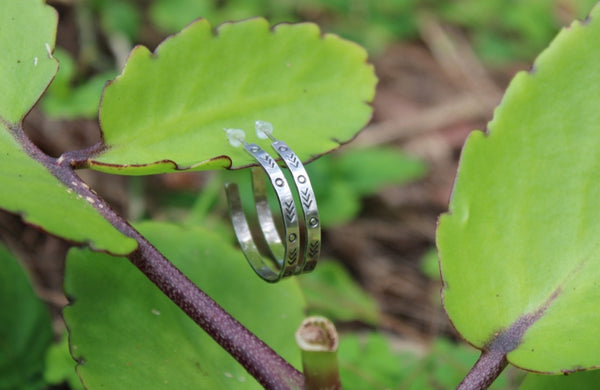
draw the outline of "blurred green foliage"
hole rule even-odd
[[[377,390],[390,389],[425,390],[450,389],[456,387],[479,357],[479,351],[463,344],[457,344],[443,338],[439,338],[434,341],[427,351],[422,352],[407,345],[394,347],[391,341],[384,334],[372,332],[364,334],[342,334],[338,352],[338,357],[342,384],[346,390],[361,389],[373,389]],[[491,386],[492,390],[513,389],[521,381],[524,374],[518,373],[516,369],[510,367],[503,372]]]
[[[325,259],[320,259],[318,267],[312,272],[297,278],[307,301],[309,315],[317,315],[324,316],[333,321],[359,321],[371,325],[377,325],[379,321],[379,309],[374,299],[366,293],[339,262]]]
[[[60,66],[55,78],[42,98],[41,106],[48,117],[57,119],[90,118],[96,118],[98,114],[98,108],[102,90],[106,82],[117,75],[117,71],[109,71],[98,74],[86,79],[77,80],[75,61],[68,52],[58,47],[53,54],[60,61]]]
[[[154,23],[164,31],[169,33],[177,31],[197,17],[207,18],[215,25],[226,21],[257,16],[264,16],[275,22],[315,21],[323,26],[324,30],[338,33],[365,46],[373,53],[378,53],[393,41],[419,39],[421,15],[425,13],[435,17],[441,21],[462,29],[470,39],[476,51],[483,59],[493,63],[503,63],[516,60],[529,60],[551,40],[561,26],[575,18],[584,18],[596,0],[463,0],[459,1],[443,0],[309,0],[296,1],[264,0],[250,2],[239,0],[212,1],[176,0],[155,0],[151,8],[150,16]]]
[[[444,1],[444,6],[440,8],[440,16],[449,23],[460,27],[466,30],[477,53],[483,58],[491,62],[500,63],[515,59],[522,59],[529,60],[547,45],[557,32],[560,26],[570,23],[574,18],[584,19],[597,0],[488,0],[484,1],[474,0],[464,0],[462,1]]]
[[[421,260],[421,270],[429,279],[437,281],[441,281],[440,271],[439,267],[437,250],[434,247],[426,252],[423,256]]]
[[[386,186],[399,185],[422,178],[426,172],[426,165],[421,161],[406,155],[396,148],[384,147],[374,147],[365,149],[352,149],[341,153],[337,153],[324,156],[307,166],[318,203],[323,225],[329,226],[347,223],[358,215],[361,209],[361,199],[374,194]]]
[[[132,42],[138,39],[142,24],[142,11],[138,2],[134,1],[110,0],[90,0],[91,10],[99,16],[101,28],[108,34],[121,34]]]
[[[197,18],[206,18],[215,26],[224,22],[263,15],[273,23],[286,22],[313,21],[321,25],[324,31],[333,32],[364,45],[372,54],[377,55],[393,42],[419,39],[423,21],[433,18],[464,33],[481,59],[492,65],[500,65],[519,60],[530,61],[553,37],[561,26],[576,18],[584,18],[596,0],[459,0],[300,0],[259,0],[250,2],[242,0],[152,0],[146,11],[137,0],[90,0],[82,2],[82,9],[89,13],[87,21],[96,20],[104,36],[110,42],[122,38],[131,45],[139,41],[143,24],[150,22],[163,33],[175,33]],[[92,76],[78,74],[67,54],[59,51],[57,55],[61,61],[61,70],[49,90],[42,107],[47,114],[54,118],[95,117],[100,94],[105,81],[117,74],[116,70]],[[91,45],[84,40],[83,45]]]

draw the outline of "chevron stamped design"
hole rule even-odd
[[[308,187],[301,191],[302,204],[307,208],[307,209],[311,207],[313,201],[311,198],[310,189]]]
[[[288,254],[288,259],[287,263],[290,265],[294,264],[297,260],[298,252],[298,248],[292,248]]]
[[[319,252],[320,242],[320,241],[316,240],[318,241],[313,241],[310,245],[308,250],[308,254],[309,258],[313,258],[317,256]]]
[[[295,220],[296,214],[295,206],[294,203],[293,199],[288,201],[284,202],[284,214],[287,220],[291,223]]]
[[[273,159],[267,154],[266,153],[263,157],[263,160],[268,164],[270,168],[275,168],[275,164],[276,165]]]

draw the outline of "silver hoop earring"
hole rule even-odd
[[[230,129],[225,130],[233,147],[242,145],[246,151],[256,159],[261,168],[252,168],[252,183],[254,199],[262,238],[267,245],[270,259],[279,269],[274,269],[268,265],[253,238],[250,227],[244,213],[238,187],[234,182],[225,185],[233,227],[242,251],[255,272],[266,281],[276,282],[285,277],[312,271],[318,262],[321,245],[321,227],[316,200],[307,172],[299,159],[286,143],[274,138],[272,124],[257,120],[255,125],[258,137],[262,139],[270,138],[272,142],[271,146],[282,159],[293,177],[293,185],[298,195],[304,220],[304,229],[301,235],[297,207],[289,184],[282,170],[270,155],[256,144],[245,143],[245,134],[242,130]],[[284,234],[281,238],[268,203],[265,177],[262,171],[266,174],[275,192],[282,217]]]

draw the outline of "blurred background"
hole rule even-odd
[[[436,218],[446,210],[463,142],[472,129],[485,129],[513,74],[530,67],[534,59],[560,29],[576,18],[583,19],[596,0],[303,0],[211,1],[189,0],[47,0],[59,13],[56,55],[62,65],[46,94],[26,119],[25,130],[42,149],[52,156],[93,145],[100,140],[97,111],[103,85],[120,72],[133,45],[142,44],[153,50],[163,39],[201,16],[213,25],[260,15],[273,23],[310,21],[319,24],[324,32],[334,33],[365,46],[379,78],[372,120],[353,142],[307,166],[316,194],[324,228],[323,261],[313,274],[299,278],[312,312],[333,318],[343,336],[342,374],[359,388],[385,389],[390,388],[441,389],[454,387],[478,357],[477,351],[462,344],[443,311],[439,293],[441,286],[435,249]],[[183,173],[146,177],[120,177],[85,171],[80,175],[129,220],[154,219],[209,226],[234,240],[222,186],[226,180],[248,181],[249,172]],[[68,244],[22,224],[18,217],[0,212],[0,239],[27,264],[38,295],[46,302],[53,317],[57,336],[65,332],[59,309],[68,302],[62,291],[63,263]],[[509,369],[494,386],[500,389],[517,388],[522,374]],[[78,387],[58,368],[51,382],[57,390]]]

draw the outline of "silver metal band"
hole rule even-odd
[[[310,272],[315,268],[319,258],[321,242],[321,227],[316,199],[307,173],[301,161],[285,142],[279,140],[275,140],[272,144],[273,148],[283,160],[290,171],[294,180],[302,208],[304,216],[305,233],[303,259],[302,263],[298,265],[297,274],[304,272]]]
[[[299,225],[297,207],[289,184],[282,170],[270,155],[256,144],[243,143],[244,149],[257,160],[261,168],[252,168],[252,180],[254,199],[262,237],[268,249],[270,259],[279,269],[275,271],[266,261],[252,235],[251,229],[244,213],[238,187],[235,183],[226,183],[226,190],[233,227],[243,252],[251,266],[259,276],[270,282],[275,282],[285,277],[311,271],[315,268],[319,257],[321,244],[321,228],[315,196],[306,171],[299,159],[285,142],[273,139],[272,147],[283,160],[290,171],[299,198],[304,219],[304,229],[301,236]],[[268,177],[277,197],[282,218],[284,235],[280,236],[268,202],[265,176],[262,170]]]
[[[294,274],[298,265],[300,236],[297,211],[291,190],[282,171],[273,158],[256,144],[244,144],[244,149],[256,159],[269,178],[274,189],[281,209],[284,231],[284,240],[279,237],[267,200],[264,180],[258,171],[253,170],[253,188],[259,221],[263,237],[267,243],[273,259],[279,267],[279,272],[274,271],[267,266],[254,242],[246,219],[244,215],[237,185],[230,184],[226,185],[233,225],[242,249],[253,269],[264,279],[271,282],[275,282],[283,278]]]

